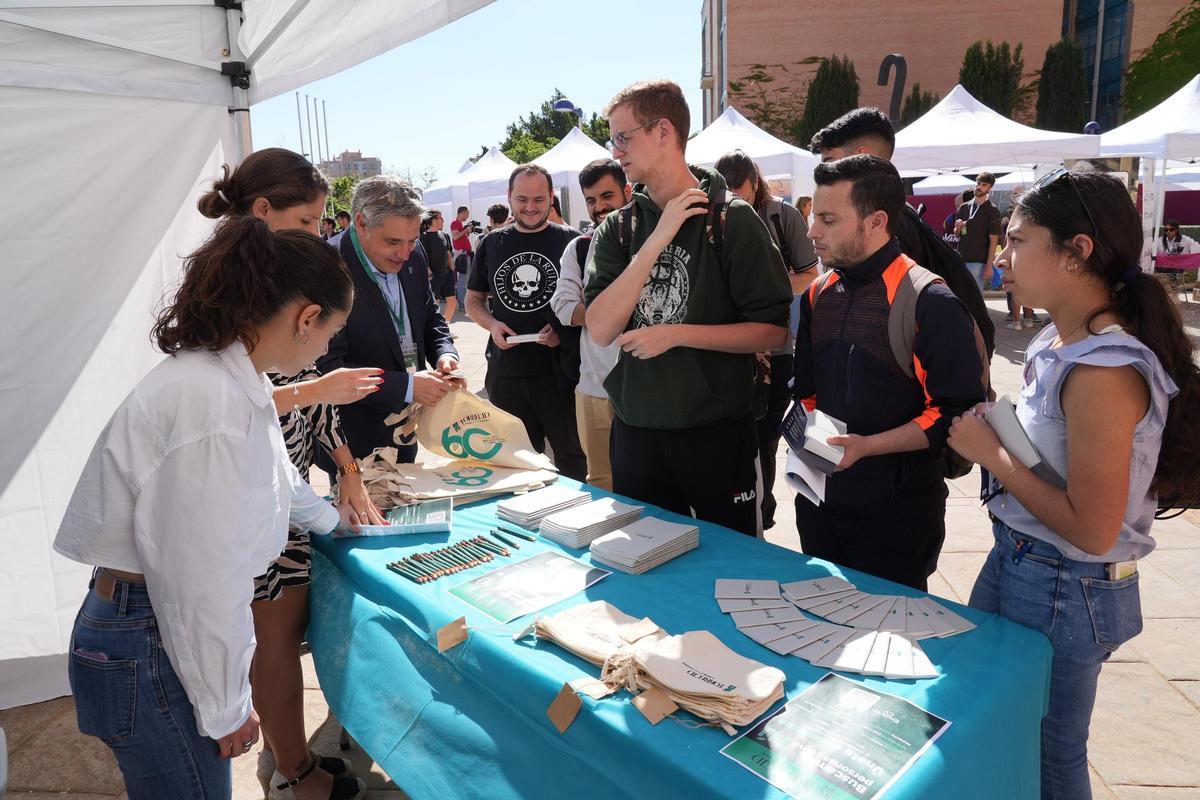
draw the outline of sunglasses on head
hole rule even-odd
[[[1060,181],[1064,181],[1070,186],[1089,220],[1094,238],[1098,238],[1098,227],[1087,203],[1075,183],[1071,172],[1063,166],[1044,176],[1034,183],[1034,190],[1041,189],[1052,185]]]

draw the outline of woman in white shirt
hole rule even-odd
[[[69,667],[80,731],[101,738],[115,753],[130,798],[230,798],[230,759],[250,750],[258,738],[258,720],[252,708],[248,675],[256,643],[250,609],[254,578],[281,552],[290,521],[323,535],[339,525],[339,511],[315,494],[289,462],[265,371],[294,374],[326,351],[330,339],[344,324],[352,303],[352,280],[335,251],[313,234],[297,231],[271,232],[259,218],[226,221],[187,261],[182,286],[153,329],[158,348],[169,355],[134,388],[102,431],[75,489],[54,545],[63,556],[98,567],[73,629]]]

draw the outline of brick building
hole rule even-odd
[[[1185,0],[1006,0],[965,3],[960,0],[847,0],[832,4],[778,0],[702,0],[702,73],[703,119],[706,126],[730,104],[728,81],[742,79],[755,64],[763,64],[776,79],[773,91],[802,93],[816,68],[798,63],[808,58],[847,54],[855,64],[861,86],[860,103],[888,109],[892,102],[893,74],[885,87],[876,84],[881,61],[890,53],[901,53],[907,61],[906,94],[915,82],[942,97],[956,84],[964,52],[977,40],[1023,44],[1024,84],[1033,80],[1048,47],[1065,35],[1073,36],[1084,46],[1089,87],[1098,89],[1094,113],[1089,113],[1106,131],[1122,121],[1123,76],[1126,66],[1166,28],[1170,19],[1187,4]],[[1094,62],[1099,32],[1102,56],[1098,71]]]
[[[380,159],[375,157],[364,157],[360,151],[345,151],[330,160],[321,162],[320,167],[323,174],[329,179],[347,176],[362,178],[378,175],[382,173],[382,164]]]

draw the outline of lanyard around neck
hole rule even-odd
[[[375,269],[364,253],[355,228],[351,227],[350,232],[350,238],[356,254],[367,275],[377,287],[384,296],[385,303],[395,322],[399,335],[403,339],[406,335],[406,327],[402,311],[399,307],[399,303],[403,302],[401,293],[395,308],[388,300],[388,294],[375,274]]]

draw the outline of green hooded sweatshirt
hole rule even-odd
[[[688,219],[658,258],[625,330],[660,324],[723,324],[758,322],[787,327],[792,296],[786,269],[766,227],[752,206],[730,194],[722,176],[717,171],[692,166],[691,170],[710,197],[727,202],[723,244],[719,254],[706,233],[706,214]],[[604,384],[617,414],[627,425],[657,429],[684,429],[701,427],[735,419],[751,411],[755,356],[676,347],[654,358],[638,359],[623,351]],[[619,213],[611,213],[598,228],[592,243],[585,298],[590,304],[628,265],[619,240]],[[632,203],[637,205],[630,257],[637,252],[661,219],[661,209],[651,200],[643,185],[634,186]]]

